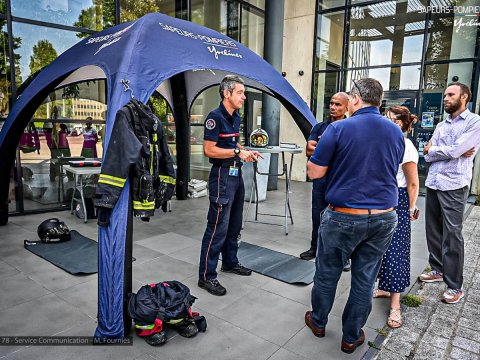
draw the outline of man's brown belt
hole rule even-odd
[[[328,206],[332,211],[344,213],[357,215],[372,214],[379,214],[389,212],[393,210],[394,210],[394,208],[382,209],[359,209],[353,208],[339,207],[329,204]]]

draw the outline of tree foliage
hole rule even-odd
[[[93,6],[82,10],[77,21],[74,24],[74,26],[93,30],[100,31],[104,29],[115,25],[115,0],[93,0]],[[76,36],[80,38],[84,38],[91,35],[87,33],[77,33]]]
[[[157,4],[162,1],[154,0],[133,1],[131,0],[121,0],[121,23],[126,22],[133,21],[143,16],[148,13],[155,12],[159,12],[161,7]]]
[[[9,100],[11,93],[11,73],[9,48],[8,37],[6,30],[6,20],[0,19],[0,71],[0,116],[6,116],[8,112]],[[14,56],[15,80],[18,86],[22,81],[20,66],[20,60],[21,56],[15,52]],[[13,37],[13,51],[17,50],[21,45],[21,37]],[[5,2],[0,2],[0,13],[5,13]]]
[[[30,75],[34,74],[52,62],[58,55],[52,44],[47,40],[40,40],[37,44],[33,46],[32,53],[30,60],[29,66],[30,70]],[[41,104],[34,114],[34,118],[47,118],[47,108],[46,104]]]
[[[148,103],[151,107],[153,111],[162,122],[167,122],[167,114],[169,111],[169,107],[166,100],[162,97],[157,94],[155,94],[150,97]]]
[[[58,55],[52,44],[47,40],[40,40],[37,44],[33,46],[32,53],[30,60],[29,66],[30,70],[30,74],[33,74],[40,70],[44,67],[52,62]]]

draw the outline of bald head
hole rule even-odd
[[[348,94],[345,92],[339,92],[335,94],[332,96],[340,99],[345,102],[348,102]]]
[[[339,120],[344,118],[345,114],[348,110],[348,95],[344,92],[339,92],[335,94],[332,97],[330,101],[329,108],[330,116],[333,121]]]

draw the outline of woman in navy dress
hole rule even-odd
[[[408,108],[403,106],[395,106],[387,110],[386,117],[400,126],[405,135],[405,154],[397,174],[397,181],[399,189],[399,201],[397,209],[398,219],[398,224],[389,247],[383,258],[378,277],[379,281],[378,288],[374,293],[374,297],[390,297],[390,313],[386,324],[393,329],[402,326],[402,319],[400,305],[400,295],[410,284],[410,254],[411,232],[411,221],[418,219],[418,211],[416,204],[418,195],[419,185],[417,165],[419,156],[416,148],[407,136],[417,119],[415,115],[411,114]]]

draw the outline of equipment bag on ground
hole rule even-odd
[[[167,340],[164,327],[169,326],[177,330],[181,336],[188,337],[194,337],[199,331],[204,332],[207,327],[206,319],[197,312],[193,312],[191,307],[196,298],[190,294],[189,288],[185,285],[178,281],[165,281],[155,284],[145,285],[140,288],[136,294],[129,294],[128,305],[128,312],[134,322],[137,335],[144,338],[147,343],[151,345],[156,346],[164,344]]]

